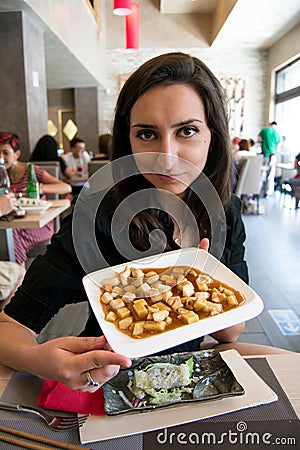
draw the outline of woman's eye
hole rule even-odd
[[[199,132],[198,128],[193,126],[187,126],[189,127],[185,127],[179,130],[178,134],[181,135],[185,136],[183,137],[188,137],[192,136],[197,133]]]
[[[154,135],[154,133],[153,132],[149,130],[144,130],[146,131],[141,131],[137,133],[137,137],[143,140],[149,140],[153,139]]]

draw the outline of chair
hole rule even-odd
[[[88,172],[90,178],[98,169],[99,169],[111,161],[109,160],[98,160],[100,161],[94,160],[96,161],[90,161],[88,164]]]
[[[263,154],[257,155],[250,155],[243,161],[238,180],[236,185],[235,192],[236,195],[242,198],[244,196],[252,196],[256,201],[256,209],[257,215],[259,212],[259,200],[262,184],[262,182]]]
[[[59,161],[34,161],[34,164],[40,167],[45,170],[51,175],[58,179],[61,179],[61,170]],[[58,200],[59,198],[59,194],[48,194],[47,196],[49,199]]]

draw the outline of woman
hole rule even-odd
[[[10,179],[11,187],[18,193],[26,193],[26,186],[28,178],[28,163],[19,161],[19,157],[21,156],[20,141],[19,137],[15,134],[8,132],[0,132],[0,153],[3,157],[5,162],[5,166]],[[53,220],[43,227],[38,229],[14,229],[13,232],[16,261],[18,264],[22,264],[26,261],[28,252],[38,243],[44,241],[49,240],[53,234],[54,230]],[[35,171],[39,184],[40,194],[42,198],[49,194],[66,194],[71,192],[71,187],[67,184],[57,179],[41,168],[35,165]]]
[[[189,245],[195,234],[199,236],[196,244],[207,251],[209,241],[217,251],[222,247],[221,260],[247,282],[248,278],[244,254],[245,231],[241,218],[240,201],[231,194],[233,165],[226,110],[221,86],[209,69],[198,59],[177,52],[156,57],[142,65],[125,83],[117,103],[113,130],[112,167],[115,183],[113,188],[98,192],[85,186],[75,205],[73,224],[71,215],[65,218],[58,233],[53,239],[45,255],[38,257],[29,269],[23,284],[0,317],[0,357],[3,363],[16,369],[31,372],[41,377],[55,379],[74,389],[94,391],[98,387],[90,386],[90,376],[101,385],[117,373],[119,364],[130,366],[130,360],[112,352],[103,351],[106,345],[104,337],[97,337],[101,332],[92,313],[81,337],[64,337],[37,346],[34,333],[39,333],[54,314],[66,304],[86,300],[81,278],[91,269],[90,260],[96,260],[94,269],[121,263],[134,257],[136,252],[142,255],[164,244],[164,252]],[[180,220],[173,220],[164,207],[175,199],[193,213],[198,232],[191,235],[189,225],[183,221],[183,234],[180,228]],[[213,241],[220,241],[210,220],[222,215],[222,206],[226,213],[225,245],[213,245]],[[213,336],[220,342],[234,342],[245,325],[240,324],[217,332]],[[199,350],[200,338],[179,347],[180,349]],[[211,189],[217,201],[206,210],[206,193]],[[157,194],[158,205],[146,204],[147,194]],[[124,209],[120,219],[115,220],[119,209],[129,199],[134,199]],[[117,237],[128,229],[130,245]],[[139,196],[142,200],[140,208],[134,209]],[[87,227],[93,224],[93,234]]]
[[[43,135],[38,141],[30,157],[30,161],[34,162],[37,161],[57,161],[60,163],[61,173],[67,177],[72,176],[68,172],[67,166],[63,158],[59,156],[57,152],[59,147],[57,141],[50,135]]]

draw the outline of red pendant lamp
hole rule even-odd
[[[130,15],[132,11],[131,4],[131,0],[114,0],[114,3],[113,12],[115,15],[124,16]]]
[[[140,17],[139,4],[132,2],[131,5],[132,12],[128,15],[125,17],[126,25],[126,49],[129,50],[138,50],[139,46],[139,33]]]

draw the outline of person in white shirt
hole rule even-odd
[[[72,187],[72,195],[78,195],[88,177],[88,163],[90,160],[90,156],[86,150],[86,146],[84,141],[81,138],[77,137],[70,141],[70,145],[71,151],[64,155],[64,159],[66,163],[69,177],[70,177],[70,183]],[[76,182],[71,180],[73,177],[77,179]],[[78,178],[82,178],[82,181],[78,181]]]

